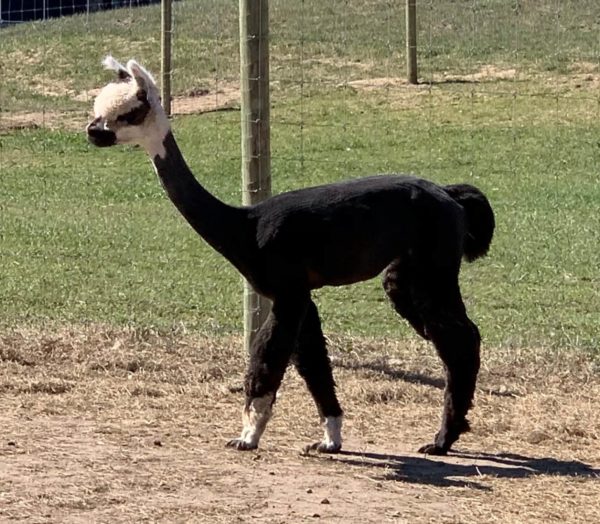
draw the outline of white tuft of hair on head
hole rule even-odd
[[[122,70],[127,71],[127,69],[115,59],[110,55],[108,55],[103,59],[102,64],[105,68],[105,69],[117,71],[118,72]]]

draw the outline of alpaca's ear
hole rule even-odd
[[[127,64],[127,69],[131,75],[138,85],[141,90],[147,93],[152,86],[156,86],[154,80],[150,73],[134,60],[130,60]]]
[[[114,70],[117,74],[119,80],[130,80],[131,76],[128,70],[121,64],[109,55],[105,57],[102,63],[106,69]]]

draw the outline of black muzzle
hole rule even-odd
[[[101,147],[107,147],[112,146],[116,144],[116,134],[112,131],[104,128],[99,125],[99,120],[95,120],[89,124],[86,129],[89,142],[96,146]]]

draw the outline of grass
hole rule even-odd
[[[490,346],[579,348],[598,353],[600,187],[597,182],[599,160],[598,9],[594,2],[425,2],[419,5],[421,86],[413,89],[392,80],[403,74],[403,10],[400,2],[364,1],[359,3],[271,2],[273,106],[273,184],[275,192],[376,172],[413,172],[442,183],[472,181],[489,194],[497,214],[498,229],[489,259],[464,267],[462,281],[468,306]],[[192,233],[166,199],[143,153],[127,148],[100,150],[88,146],[80,130],[25,128],[0,135],[0,208],[2,215],[0,301],[2,327],[53,322],[167,327],[182,324],[189,329],[216,334],[238,333],[241,323],[241,278]],[[158,72],[158,33],[147,33],[147,27],[158,27],[158,8],[151,7],[2,28],[4,79],[0,93],[1,116],[24,110],[64,111],[80,115],[82,127],[91,102],[83,94],[107,80],[97,63],[109,51],[120,57],[136,56]],[[236,5],[227,3],[176,2],[174,86],[181,95],[210,80],[235,81],[238,69]],[[174,118],[174,128],[182,148],[201,182],[229,203],[239,202],[239,113],[227,112]],[[318,291],[326,332],[371,336],[410,337],[408,329],[393,315],[377,280],[348,288]],[[352,82],[390,76],[390,81],[372,89]],[[514,69],[507,77],[494,73]],[[495,69],[481,76],[490,63]]]
[[[502,0],[430,1],[419,4],[419,45],[421,77],[426,80],[443,71],[459,73],[471,72],[486,64],[515,65],[524,70],[567,72],[574,62],[598,63],[600,48],[597,32],[600,22],[595,0],[524,0],[509,2]],[[124,9],[2,28],[3,108],[15,109],[75,107],[67,92],[79,93],[102,84],[107,76],[95,65],[107,53],[142,59],[152,71],[158,71],[160,64],[160,13],[158,5],[134,9]],[[404,70],[404,8],[402,3],[388,0],[337,1],[332,2],[272,0],[270,4],[272,79],[285,85],[332,85],[358,78],[402,75]],[[204,2],[183,1],[174,3],[174,86],[179,93],[186,93],[207,78],[236,79],[239,73],[237,4],[233,2]],[[88,108],[84,100],[77,107]]]

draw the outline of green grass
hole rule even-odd
[[[420,76],[426,82],[441,72],[470,73],[487,64],[514,65],[525,71],[568,72],[575,62],[598,63],[600,56],[600,15],[596,0],[421,0],[418,7]],[[160,64],[160,16],[159,5],[133,9],[123,9],[20,25],[2,29],[2,109],[89,107],[86,102],[77,103],[54,92],[68,90],[79,93],[102,84],[107,76],[97,65],[105,54],[110,53],[123,60],[132,57],[142,60],[153,71],[158,71]],[[302,1],[272,0],[270,4],[271,60],[272,79],[284,85],[335,85],[358,78],[404,75],[405,58],[404,29],[404,3],[388,0],[333,1],[307,0]],[[239,72],[237,2],[198,2],[189,0],[174,3],[174,84],[176,92],[185,93],[209,78],[237,79]]]
[[[519,70],[515,79],[433,84],[413,89],[395,85],[369,91],[345,86],[354,79],[402,75],[403,31],[401,2],[365,1],[357,2],[271,2],[273,105],[272,116],[273,186],[275,192],[378,172],[412,172],[443,183],[466,181],[478,185],[489,195],[497,215],[497,232],[489,258],[463,268],[462,281],[466,301],[488,344],[572,347],[598,352],[600,297],[600,118],[600,100],[592,85],[578,86],[568,73],[574,63],[598,62],[598,9],[594,2],[502,1],[419,3],[422,78],[437,79],[445,72],[457,75],[477,72],[484,64]],[[166,198],[143,152],[129,148],[93,149],[80,132],[25,128],[0,135],[0,302],[2,326],[47,322],[101,322],[166,328],[181,322],[190,329],[222,334],[240,331],[241,322],[241,277],[194,235]],[[36,108],[86,111],[91,103],[41,93],[35,70],[41,67],[41,82],[80,92],[107,81],[98,61],[106,51],[124,58],[134,55],[157,71],[159,54],[157,32],[149,36],[143,30],[158,25],[158,10],[154,7],[2,28],[4,81],[0,93],[0,107],[7,112]],[[175,87],[181,94],[209,78],[235,79],[238,71],[236,3],[176,3]],[[175,118],[174,129],[185,155],[202,184],[231,204],[240,201],[239,148],[239,113],[229,112]],[[316,292],[327,332],[380,336],[409,336],[409,330],[393,314],[377,280],[354,286]]]

